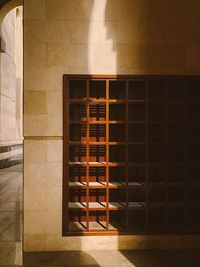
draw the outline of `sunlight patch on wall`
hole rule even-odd
[[[92,12],[91,17],[91,21],[89,26],[88,47],[88,61],[89,73],[96,73],[94,74],[103,73],[111,73],[115,74],[117,67],[117,55],[115,50],[116,34],[116,22],[110,21],[105,16],[106,11],[107,0],[94,0]]]

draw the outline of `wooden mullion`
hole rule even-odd
[[[169,146],[168,139],[168,84],[168,80],[165,80],[165,100],[165,104],[164,102],[165,107],[165,111],[164,116],[165,116],[164,120],[164,137],[165,143],[164,141],[165,155],[165,192],[165,197],[166,215],[166,219],[165,223],[166,231],[170,230],[169,229],[169,207],[168,194],[169,186],[168,182],[169,176],[168,178],[169,173],[168,170],[169,166],[168,157],[168,144]]]
[[[86,122],[87,120],[86,127],[86,230],[89,231],[89,192],[89,165],[90,159],[89,161],[90,156],[89,155],[90,151],[90,147],[89,138],[90,138],[89,133],[90,128],[89,130],[90,110],[90,108],[89,101],[86,105]],[[89,98],[89,82],[88,78],[86,82],[87,83],[86,92],[86,96],[88,100]]]
[[[129,162],[128,155],[128,149],[129,145],[128,140],[129,137],[128,132],[128,110],[129,106],[128,91],[128,80],[126,80],[126,96],[125,113],[125,123],[126,121],[125,128],[125,147],[126,151],[125,151],[126,169],[126,202],[126,227],[128,230],[129,226],[129,178],[128,165],[129,167],[128,160]]]
[[[186,151],[187,147],[186,142],[186,131],[187,123],[186,119],[187,101],[186,92],[187,88],[186,86],[186,82],[184,82],[184,225],[184,230],[187,231],[188,225],[188,213],[187,196],[187,158]]]
[[[108,232],[109,228],[109,81],[107,78],[106,83],[106,229]]]
[[[145,83],[145,159],[145,176],[146,190],[145,188],[146,200],[145,219],[145,225],[147,231],[149,228],[149,146],[148,139],[149,141],[148,118],[148,89],[149,91],[148,85],[148,81],[146,78]]]
[[[67,230],[68,232],[69,218],[69,209],[68,205],[69,201],[69,154],[69,126],[67,123],[69,120],[69,79],[68,81],[64,75],[63,80],[63,135],[67,137],[63,139],[63,213],[63,231],[62,229],[63,234],[63,236]]]

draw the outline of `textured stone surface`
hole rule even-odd
[[[36,141],[33,136],[48,137],[55,137],[62,136],[62,74],[175,74],[200,74],[200,65],[198,64],[200,39],[199,31],[200,25],[200,17],[198,1],[182,0],[170,0],[166,1],[154,0],[54,0],[24,0],[25,12],[24,59],[24,84],[25,96],[24,135],[34,139],[25,141],[25,251],[96,249],[140,248],[158,246],[178,248],[180,246],[199,247],[199,237],[187,238],[160,236],[154,238],[141,236],[109,237],[62,237],[62,201],[61,197],[62,187],[62,141],[50,142],[46,140]],[[43,91],[45,96],[40,99]],[[30,195],[31,191],[35,193]]]
[[[0,266],[7,265],[9,266],[13,264],[22,264],[22,197],[22,166],[18,165],[6,169],[0,170]]]

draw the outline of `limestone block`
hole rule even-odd
[[[65,66],[69,64],[69,56],[70,46],[66,43],[58,44],[60,43],[51,43],[47,45],[47,67],[54,67]]]
[[[37,43],[39,44],[24,43],[24,68],[31,67],[45,67],[46,65],[46,45],[41,43],[42,44]]]
[[[24,41],[30,43],[41,43],[45,42],[47,35],[45,29],[46,31],[46,26],[45,28],[46,23],[45,20],[34,20],[26,19],[24,25]]]
[[[111,0],[107,1],[104,2],[106,2],[105,9],[105,20],[128,21],[134,19],[134,20],[138,20],[139,18],[139,3],[142,1],[138,0],[122,0],[124,1],[118,0]],[[99,18],[97,13],[95,17]],[[91,17],[94,19],[96,18]],[[101,0],[98,1],[101,2]],[[98,13],[100,12],[95,12]]]
[[[185,64],[185,46],[156,46],[151,45],[147,46],[143,46],[121,45],[117,45],[118,65],[120,68],[125,66],[131,68],[150,69],[152,68],[157,69],[161,69],[170,68],[175,69],[182,68]]]
[[[137,21],[119,22],[118,25],[117,38],[117,42],[123,44],[147,45],[184,45],[187,40],[186,29],[186,23],[181,22],[177,22],[159,21],[159,23],[154,20],[149,21]]]
[[[47,93],[44,91],[25,91],[24,94],[24,113],[27,114],[47,114]]]
[[[63,79],[62,78],[62,74],[67,72],[68,74],[69,70],[63,71],[63,68],[60,66],[57,67],[41,68],[34,67],[34,68],[29,67],[25,68],[24,73],[24,90],[41,90],[56,91],[54,90],[62,91],[63,84],[62,83]]]
[[[177,1],[169,0],[165,1],[155,0],[142,0],[144,1],[139,1],[139,16],[140,20],[145,21],[153,21],[151,20],[157,21],[157,23],[164,20],[167,21],[183,21],[187,18],[186,17],[187,8],[185,3],[190,1],[180,0],[175,0]]]
[[[62,136],[62,97],[62,93],[57,91],[58,92],[48,91],[39,91],[39,95],[37,91],[26,91],[25,95],[27,94],[28,96],[27,101],[25,101],[24,129],[24,135],[27,136]],[[41,100],[38,100],[38,112],[37,109],[37,99],[41,93]],[[32,100],[32,95],[35,97]],[[31,105],[31,98],[33,103]]]
[[[90,20],[91,11],[93,6],[93,0],[84,0],[86,1],[78,0],[67,0],[69,1],[61,0],[47,0],[47,16],[48,20],[72,20],[76,19],[80,20],[85,19]]]
[[[116,42],[117,28],[117,23],[112,21],[103,21],[99,22],[95,21],[91,23],[90,22],[89,43],[91,40],[91,42],[96,44],[107,43],[114,43]]]
[[[64,21],[55,21],[35,20],[26,20],[25,25],[24,24],[25,41],[31,43],[44,43],[49,42],[49,43],[53,42],[57,43],[62,42],[68,42],[69,40],[68,23]]]
[[[68,2],[70,1],[60,0],[46,0],[47,8],[46,15],[47,13],[47,19],[50,20],[66,20],[68,17],[68,10],[69,12],[68,6]]]
[[[27,163],[25,158],[24,172],[26,175],[27,179],[24,180],[24,186],[27,187],[37,187],[38,185],[42,187],[46,187],[50,189],[55,186],[61,186],[62,184],[62,162],[42,162],[42,164],[38,163]],[[47,152],[47,157],[49,157],[49,155]]]
[[[34,243],[33,241],[37,236],[41,236],[42,240],[41,241],[42,243],[47,241],[48,236],[54,236],[61,237],[62,231],[62,225],[61,216],[62,212],[60,208],[59,212],[58,209],[60,207],[56,207],[56,210],[54,205],[50,205],[55,203],[50,203],[49,210],[43,211],[45,210],[26,210],[25,208],[26,214],[24,218],[24,230],[25,240],[31,244],[32,247]],[[40,250],[42,245],[38,244],[37,248],[35,248],[36,251]],[[48,250],[47,249],[47,246],[45,246],[44,251]],[[53,247],[57,247],[56,245]],[[28,236],[28,238],[25,237]]]
[[[28,163],[35,163],[39,164],[46,163],[47,161],[47,144],[45,141],[41,140],[25,140],[24,143],[24,157],[25,165]]]
[[[70,45],[69,56],[69,66],[72,67],[77,67],[75,66],[83,67],[87,67],[88,65],[88,57],[87,50],[88,52],[88,47],[87,45],[77,44],[78,45],[72,44],[74,45]]]
[[[91,22],[86,20],[82,21],[78,20],[73,20],[69,21],[69,29],[70,39],[70,43],[83,44],[87,44],[89,41],[89,32],[90,24]]]
[[[63,151],[62,146],[62,141],[60,140],[49,140],[47,143],[47,161],[50,162],[58,162],[58,163],[62,162],[62,155]]]
[[[46,0],[24,0],[24,19],[45,19],[46,17]]]
[[[91,56],[89,57],[90,61],[90,63],[92,66],[93,67],[95,66],[107,68],[114,68],[114,70],[117,66],[117,56],[116,47],[114,44],[110,43],[108,44],[95,44],[91,46]]]
[[[38,186],[34,187],[24,187],[24,201],[25,199],[24,206],[24,210],[27,211],[33,211],[38,212],[43,211],[44,213],[42,217],[40,217],[40,224],[42,224],[42,218],[46,219],[46,212],[48,212],[50,217],[51,214],[59,211],[60,218],[61,216],[61,210],[62,204],[61,206],[62,200],[62,187],[60,186],[46,187],[47,186],[40,187],[42,186]],[[48,218],[50,219],[49,224],[51,224],[53,219],[53,215],[52,214],[52,218]],[[46,221],[46,228],[48,224]],[[29,177],[25,178],[28,179]]]

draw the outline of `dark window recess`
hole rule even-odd
[[[200,77],[174,77],[148,76],[144,77],[124,76],[95,76],[64,75],[64,117],[63,175],[63,235],[144,234],[175,234],[200,233],[200,143]]]

